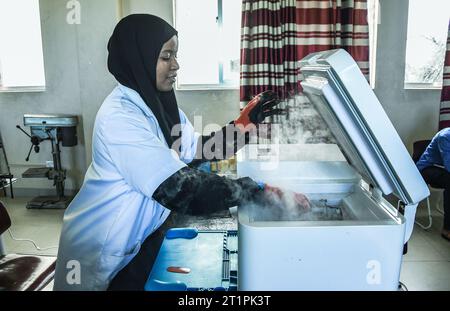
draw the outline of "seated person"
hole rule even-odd
[[[450,163],[450,126],[438,132],[434,137],[419,160],[416,164],[426,183],[435,188],[440,188],[444,189],[444,221],[443,228],[441,233],[442,237],[450,241]]]

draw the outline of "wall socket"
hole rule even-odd
[[[46,167],[51,168],[53,168],[54,164],[54,162],[52,161],[46,161]]]

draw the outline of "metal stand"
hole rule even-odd
[[[26,132],[17,124],[17,128],[27,135],[31,141],[31,146],[26,161],[28,161],[33,148],[37,154],[40,150],[39,144],[48,139],[51,143],[53,163],[53,168],[44,167],[30,168],[22,174],[22,178],[46,178],[54,181],[53,185],[56,187],[56,196],[43,196],[37,197],[28,202],[26,207],[29,209],[65,209],[71,201],[73,197],[65,196],[64,192],[65,188],[66,170],[63,169],[61,163],[61,154],[60,143],[66,147],[71,147],[77,145],[76,132],[75,128],[78,122],[76,116],[60,115],[24,115],[24,125],[31,127],[31,135]]]
[[[60,142],[56,134],[56,129],[46,129],[45,131],[48,136],[47,138],[40,140],[50,140],[52,149],[53,168],[31,168],[24,172],[22,176],[24,178],[47,178],[54,181],[54,185],[56,188],[57,196],[43,196],[37,197],[28,202],[26,207],[29,209],[63,209],[67,207],[73,198],[64,196],[64,184],[66,176],[66,172],[61,165],[61,159]],[[27,159],[29,159],[28,155]]]
[[[48,170],[48,178],[54,180],[54,186],[56,186],[57,196],[43,196],[37,197],[33,199],[27,203],[27,209],[38,209],[42,208],[51,209],[65,209],[70,203],[73,197],[66,197],[64,194],[64,183],[66,176],[66,171],[62,169],[61,162],[61,158],[60,143],[57,137],[52,137],[51,131],[47,131],[49,138],[51,142],[53,162],[54,166],[53,169]]]
[[[427,212],[427,216],[428,220],[427,224],[425,224],[416,220],[415,223],[422,228],[422,229],[427,230],[431,228],[433,223],[432,218],[432,207],[430,203],[430,197],[426,197]],[[444,214],[443,210],[439,208],[443,196],[440,192],[439,195],[436,205],[436,209],[439,213],[443,215]],[[430,191],[435,190],[443,190],[439,188],[434,188],[429,185],[429,187]]]
[[[0,132],[0,148],[2,151],[3,161],[0,161],[0,188],[3,188],[4,194],[6,197],[7,195],[6,189],[9,185],[11,198],[14,198],[13,185],[13,184],[16,180],[12,174],[11,173],[4,146],[1,134]]]
[[[432,226],[432,220],[431,209],[430,204],[429,197],[426,198],[427,208],[428,224],[424,224],[416,220],[415,223],[423,229],[426,230],[430,229]]]

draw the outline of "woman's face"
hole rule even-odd
[[[161,50],[160,54],[158,58],[156,70],[156,84],[158,91],[166,92],[171,91],[176,80],[177,72],[179,68],[179,65],[177,61],[178,43],[177,36],[174,36],[166,42],[163,46]]]

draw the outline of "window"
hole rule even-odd
[[[406,54],[405,79],[405,88],[442,88],[442,81],[443,68],[446,46],[447,33],[450,14],[450,1],[446,0],[409,0],[408,28]]]
[[[177,89],[181,90],[192,89],[210,89],[239,88],[240,60],[241,9],[242,0],[174,0],[175,10],[175,26],[179,33],[179,49],[178,58],[181,68],[178,74]],[[368,0],[368,14],[370,49],[370,80],[373,88],[375,81],[375,72],[377,29],[379,10],[379,0]]]
[[[0,91],[35,91],[45,89],[45,80],[40,19],[39,4],[39,0],[0,0]]]
[[[175,0],[175,25],[179,33],[179,49],[178,58],[181,68],[178,74],[177,89],[208,89],[239,88],[240,62],[241,0]]]
[[[368,0],[367,3],[368,22],[369,30],[369,45],[370,49],[369,56],[369,72],[370,76],[369,80],[372,88],[375,88],[376,59],[377,43],[377,32],[379,21],[379,0]]]

